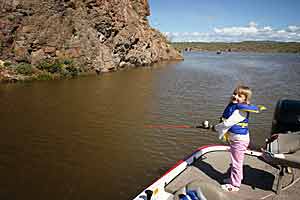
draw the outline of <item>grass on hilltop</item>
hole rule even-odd
[[[226,43],[224,42],[209,42],[211,43],[203,42],[175,42],[171,43],[177,50],[181,51],[185,50],[200,51],[220,51],[249,52],[265,52],[292,53],[300,53],[300,43],[294,42],[284,42],[262,41],[245,41],[243,42]]]

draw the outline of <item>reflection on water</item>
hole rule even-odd
[[[0,158],[0,199],[9,199],[130,199],[163,173],[178,160],[184,157],[200,145],[218,143],[215,135],[204,130],[186,129],[148,129],[144,125],[194,125],[206,119],[216,122],[223,110],[234,87],[241,82],[248,85],[254,89],[253,103],[264,104],[268,109],[265,113],[251,116],[251,127],[252,147],[256,148],[262,145],[265,137],[269,134],[274,107],[278,98],[300,99],[300,56],[293,54],[260,54],[232,53],[217,55],[213,53],[191,53],[185,54],[184,62],[157,65],[152,68],[141,68],[93,77],[82,77],[72,80],[50,81],[3,85],[0,86],[0,119],[1,123]]]

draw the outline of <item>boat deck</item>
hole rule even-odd
[[[189,183],[197,181],[202,183],[201,189],[206,197],[209,199],[240,199],[251,200],[264,199],[269,200],[273,199],[280,200],[286,199],[293,200],[299,199],[300,191],[300,173],[298,169],[292,169],[293,173],[286,173],[283,177],[282,184],[283,188],[278,196],[276,190],[279,171],[279,168],[272,166],[255,156],[249,155],[245,155],[244,168],[244,178],[239,192],[226,192],[220,189],[220,185],[223,184],[223,180],[228,177],[230,165],[230,156],[228,151],[217,151],[215,152],[211,152],[206,154],[194,162],[193,164],[189,166],[171,182],[165,187],[166,191],[175,195],[175,199],[181,193],[183,188]],[[210,185],[209,187],[210,192],[206,192],[207,189],[203,188],[203,185]]]

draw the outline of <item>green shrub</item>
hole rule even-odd
[[[71,76],[78,76],[80,72],[80,69],[79,68],[72,65],[71,66],[67,66],[66,69],[69,73]]]
[[[45,73],[39,74],[36,78],[36,80],[52,80],[53,78],[51,74],[47,72],[43,72]]]
[[[7,61],[4,62],[4,67],[9,67],[13,64],[11,62]]]
[[[25,75],[31,75],[33,73],[33,69],[31,65],[32,64],[26,63],[19,63],[16,67],[17,74],[18,73]]]
[[[80,70],[80,69],[72,65],[68,66],[67,66],[62,69],[61,74],[63,77],[73,77],[78,76],[81,71]]]
[[[9,21],[15,21],[16,17],[17,16],[11,15],[10,15],[7,17]]]
[[[37,66],[38,69],[48,71],[46,72],[55,73],[60,73],[62,69],[64,64],[58,60],[50,61],[46,60],[44,61]]]
[[[73,60],[66,59],[62,61],[64,63],[62,64],[68,65],[72,65],[73,64]]]
[[[63,68],[61,72],[61,75],[66,77],[71,76],[71,77],[78,76],[81,71],[81,69],[75,65],[75,64],[72,59],[71,61],[67,59],[63,61],[64,65],[63,64]]]
[[[73,77],[79,75],[80,71],[81,72],[80,68],[76,67],[76,66],[73,61],[69,59],[59,60],[58,59],[53,61],[47,60],[46,60],[43,62],[38,66],[36,67],[39,69],[47,72],[60,74],[62,76],[67,77],[71,76]]]
[[[48,72],[53,73],[60,73],[62,69],[64,64],[61,62],[57,60],[54,61],[54,62],[48,70]]]
[[[44,61],[40,63],[37,67],[37,68],[41,70],[46,70],[47,72],[50,67],[50,62],[46,60],[44,60]]]

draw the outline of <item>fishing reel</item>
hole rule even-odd
[[[214,129],[214,125],[209,122],[208,120],[204,120],[201,124],[201,125],[196,126],[196,128],[209,129]]]

